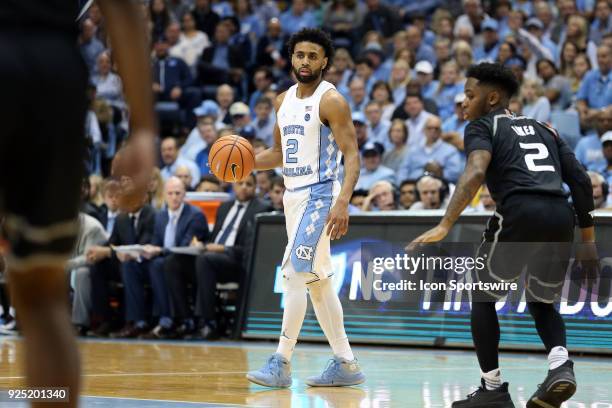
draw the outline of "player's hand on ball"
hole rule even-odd
[[[348,206],[349,205],[337,202],[332,208],[327,218],[326,223],[327,231],[327,235],[330,235],[331,240],[335,240],[339,239],[347,233],[348,229],[348,221],[349,219]]]
[[[406,250],[412,250],[420,243],[429,243],[441,241],[443,239],[447,236],[449,229],[439,225],[427,231],[413,240],[406,248]]]

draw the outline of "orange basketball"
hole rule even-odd
[[[251,143],[241,136],[235,135],[229,135],[219,138],[212,146],[208,158],[208,163],[212,173],[218,178],[226,182],[237,182],[243,180],[253,171],[255,163],[255,155]]]

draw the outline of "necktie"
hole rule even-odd
[[[238,204],[237,209],[233,217],[227,225],[225,229],[221,234],[220,238],[217,241],[217,243],[224,245],[231,232],[232,231],[240,213],[244,206],[243,204]]]
[[[169,248],[175,246],[176,230],[176,222],[175,224],[176,216],[174,213],[170,215],[168,223],[165,230],[164,241],[164,248]]]
[[[137,232],[136,234],[137,228],[136,220],[136,215],[130,215],[130,222],[132,237],[132,243],[136,243],[137,239]]]
[[[107,227],[106,225],[106,230],[109,235],[113,233],[112,232],[114,227],[116,216],[116,214],[112,214],[108,216]]]

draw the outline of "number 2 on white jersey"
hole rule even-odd
[[[545,159],[549,157],[549,152],[547,148],[544,144],[540,143],[519,143],[519,145],[522,149],[529,150],[537,150],[537,153],[525,154],[524,158],[528,169],[535,172],[550,171],[554,172],[555,170],[554,166],[550,165],[537,165],[534,161]]]

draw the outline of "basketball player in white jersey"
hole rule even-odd
[[[284,207],[288,240],[282,264],[285,304],[281,334],[277,350],[260,370],[248,372],[247,378],[254,383],[271,387],[291,387],[290,360],[305,316],[309,292],[318,321],[335,355],[322,374],[306,379],[309,386],[348,386],[362,383],[365,379],[351,350],[344,327],[342,306],[329,278],[333,273],[331,262],[330,239],[340,239],[348,230],[348,204],[358,178],[360,165],[355,131],[348,103],[332,84],[323,80],[322,75],[332,63],[333,49],[330,37],[320,29],[303,29],[292,36],[289,42],[289,51],[297,84],[277,97],[275,104],[277,120],[274,130],[274,146],[256,155],[256,170],[267,170],[282,166],[285,183]],[[342,155],[344,155],[344,181],[341,187],[337,178]]]

